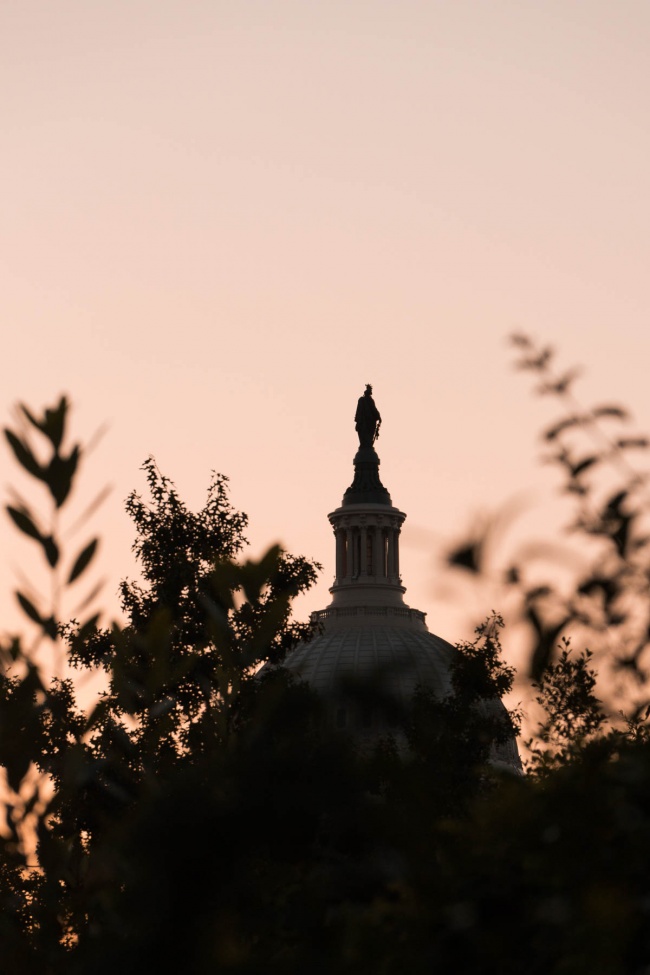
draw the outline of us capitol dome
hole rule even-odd
[[[334,583],[330,589],[333,598],[327,607],[312,614],[312,620],[321,624],[320,631],[309,641],[299,645],[286,657],[283,666],[311,686],[324,701],[327,725],[346,731],[361,742],[370,742],[393,732],[387,710],[368,707],[358,689],[368,685],[402,708],[407,708],[418,684],[432,690],[437,697],[444,697],[452,691],[450,671],[456,650],[451,644],[428,630],[425,613],[408,606],[404,600],[405,589],[400,574],[400,531],[407,515],[396,507],[379,477],[380,460],[374,446],[381,421],[369,384],[357,405],[355,420],[360,445],[354,460],[354,478],[339,507],[328,515],[335,537],[336,554]],[[514,737],[494,751],[494,760],[520,770],[521,765]],[[345,693],[346,683],[355,685],[358,693]]]

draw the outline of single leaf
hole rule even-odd
[[[581,425],[585,422],[584,417],[577,415],[573,415],[562,420],[555,424],[544,432],[543,436],[548,441],[554,440],[559,434],[565,430],[577,425]]]
[[[5,427],[4,434],[11,447],[16,458],[23,468],[28,471],[31,475],[41,480],[45,479],[44,473],[43,469],[36,459],[27,445],[9,429]]]
[[[629,532],[633,518],[631,517],[622,516],[616,529],[610,536],[616,548],[619,555],[624,558],[626,554],[626,550],[629,542]]]
[[[77,557],[73,565],[67,580],[68,585],[72,584],[84,571],[87,567],[95,554],[98,544],[98,539],[96,538],[87,544]]]
[[[41,541],[42,535],[36,526],[30,513],[26,508],[17,508],[7,505],[6,510],[10,517],[19,530],[31,538]]]
[[[31,620],[41,626],[44,626],[44,621],[38,610],[29,599],[29,598],[19,591],[17,591],[16,594],[17,599],[23,610]]]
[[[254,603],[259,600],[265,586],[271,582],[277,574],[280,565],[281,549],[279,545],[274,545],[265,554],[258,563],[247,561],[242,569],[241,576],[241,583],[245,596],[249,602]]]
[[[48,564],[53,568],[58,564],[60,554],[58,546],[52,535],[42,538],[41,540]]]
[[[16,661],[20,659],[24,656],[20,641],[20,637],[13,637],[9,645],[8,649],[9,655],[12,661]]]
[[[648,438],[639,436],[641,437],[637,437],[621,438],[616,441],[616,446],[623,449],[628,448],[637,448],[642,449],[648,447],[649,443]]]
[[[565,395],[575,380],[580,374],[580,369],[574,369],[569,370],[553,382],[549,384],[549,392],[559,395]]]
[[[42,626],[45,633],[52,641],[56,640],[59,634],[59,627],[57,621],[53,616],[50,616],[42,621]]]
[[[605,517],[610,516],[618,516],[620,513],[620,509],[622,504],[626,499],[628,495],[628,490],[622,490],[609,499],[604,509]]]
[[[26,418],[35,428],[41,432],[44,432],[44,421],[40,420],[32,413],[28,407],[21,403],[20,405],[20,409]]]
[[[45,415],[46,421],[44,431],[50,440],[56,450],[58,450],[62,442],[65,430],[65,425],[69,403],[66,397],[62,396],[57,406],[53,409],[46,409]]]
[[[477,573],[481,572],[482,552],[482,544],[480,540],[476,540],[460,546],[450,552],[446,556],[446,560],[449,565],[461,567]]]
[[[627,420],[629,416],[628,412],[623,408],[613,405],[606,405],[593,408],[591,412],[594,417],[604,417],[606,416],[618,418],[622,420]]]
[[[625,614],[621,613],[612,613],[608,614],[607,621],[607,625],[612,626],[619,626],[626,622],[629,617]]]
[[[539,682],[552,660],[553,653],[556,647],[560,634],[571,618],[567,617],[555,626],[546,627],[530,605],[525,612],[536,633],[536,639],[530,661],[530,675],[535,683]]]
[[[57,507],[61,507],[68,496],[72,487],[73,478],[77,468],[80,457],[80,447],[76,444],[68,457],[63,457],[57,453],[52,459],[48,467],[43,474],[43,478],[46,482],[55,501]]]
[[[539,354],[530,356],[522,359],[516,364],[516,368],[523,369],[530,369],[536,371],[544,371],[548,365],[554,353],[552,347],[547,347],[541,350]]]
[[[63,438],[66,416],[69,404],[66,397],[62,396],[56,407],[52,408],[46,408],[43,418],[39,420],[24,404],[20,404],[20,408],[28,421],[45,436],[49,439],[53,446],[56,452],[59,448]]]
[[[576,477],[599,461],[599,457],[594,456],[586,457],[576,465],[571,467],[572,476]]]
[[[38,541],[43,547],[45,556],[49,565],[53,568],[57,565],[59,558],[59,549],[52,535],[43,536],[35,524],[31,515],[25,507],[15,508],[11,506],[7,506],[6,510],[16,526],[26,535]]]

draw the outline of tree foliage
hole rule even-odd
[[[474,641],[457,646],[448,697],[439,700],[422,688],[396,730],[410,745],[400,751],[396,736],[363,753],[322,727],[320,701],[279,666],[284,654],[310,631],[290,618],[292,602],[315,578],[316,565],[273,548],[258,562],[241,562],[246,519],[230,505],[225,478],[213,477],[204,509],[193,514],[151,459],[145,464],[151,499],[129,496],[143,581],[121,585],[127,625],[100,629],[93,618],[61,628],[76,668],[102,667],[107,688],[88,714],[79,709],[70,679],[46,680],[19,639],[2,644],[0,680],[0,760],[6,771],[6,825],[0,841],[0,962],[28,973],[140,972],[341,973],[463,971],[495,974],[642,973],[649,961],[650,739],[646,715],[637,708],[613,727],[596,694],[592,656],[574,652],[566,640],[536,671],[536,691],[543,714],[527,775],[518,775],[495,760],[517,730],[519,715],[500,704],[515,675],[501,658],[501,618],[494,614],[479,627]],[[38,422],[63,444],[67,405],[58,435],[48,410]],[[73,578],[78,555],[62,579]]]
[[[506,510],[484,521],[446,553],[448,564],[459,568],[479,583],[492,582],[491,600],[497,597],[515,607],[508,618],[522,620],[527,626],[531,676],[538,681],[557,655],[563,636],[572,637],[589,647],[603,676],[599,688],[610,710],[630,706],[642,709],[649,704],[647,659],[650,653],[650,498],[647,485],[647,471],[639,465],[650,444],[648,438],[628,429],[631,419],[626,408],[606,402],[585,407],[573,392],[580,370],[559,368],[553,348],[538,345],[526,335],[512,335],[516,368],[534,377],[536,393],[553,401],[561,411],[541,433],[542,462],[555,468],[560,476],[559,490],[570,508],[566,531],[558,541],[527,539],[498,560],[491,555],[515,511]]]

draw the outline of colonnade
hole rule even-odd
[[[399,581],[399,539],[400,529],[373,525],[362,526],[341,527],[335,528],[336,546],[336,584],[362,579],[389,580],[393,582]]]

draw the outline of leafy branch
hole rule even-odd
[[[49,509],[42,515],[37,515],[27,503],[17,495],[15,503],[6,505],[7,514],[20,533],[37,543],[47,564],[51,579],[51,595],[49,601],[39,597],[32,591],[16,590],[16,599],[26,617],[39,628],[41,637],[45,637],[53,642],[57,640],[60,624],[60,601],[63,590],[73,585],[86,571],[95,557],[99,543],[97,536],[88,540],[72,558],[66,558],[60,530],[60,512],[69,498],[85,450],[79,442],[66,449],[65,444],[70,407],[66,397],[62,396],[57,404],[44,410],[40,416],[22,403],[18,408],[18,427],[4,429],[5,438],[17,462],[28,476],[45,488]],[[98,590],[92,590],[91,599]],[[87,596],[82,605],[88,602]]]

